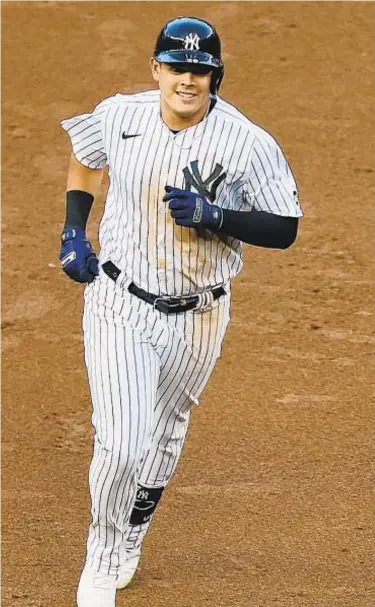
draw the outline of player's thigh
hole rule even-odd
[[[188,349],[184,349],[184,353],[181,357],[176,359],[176,367],[171,369],[170,375],[162,378],[158,388],[152,427],[152,441],[140,472],[140,480],[147,486],[156,486],[165,485],[173,474],[181,454],[187,433],[192,405],[198,404],[198,397],[206,384],[214,366],[216,358],[197,359]]]
[[[216,338],[219,331],[205,331],[204,322],[200,316],[196,321],[200,325],[195,334],[199,337],[196,343],[190,343],[185,339],[181,338],[181,334],[177,331],[173,332],[172,339],[169,345],[169,351],[165,351],[162,358],[153,421],[153,440],[157,439],[160,443],[164,441],[181,440],[186,431],[189,413],[193,404],[198,404],[200,395],[207,383],[218,359],[220,352]]]
[[[180,316],[171,321],[174,325],[168,346],[162,354],[157,399],[157,407],[175,408],[170,403],[183,403],[185,397],[192,402],[197,404],[200,395],[206,384],[221,353],[221,347],[229,319],[229,309],[227,303],[223,301],[223,304],[203,313],[192,313]]]
[[[129,429],[136,430],[140,437],[151,433],[153,412],[155,408],[157,387],[159,379],[160,361],[151,345],[143,338],[141,333],[113,318],[98,315],[86,309],[83,322],[85,357],[93,405],[93,422],[102,443],[113,444],[115,437],[121,435],[122,443],[127,436],[131,440]]]

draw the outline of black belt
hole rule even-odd
[[[149,293],[131,282],[128,287],[129,292],[148,303],[152,305],[158,310],[166,314],[176,314],[192,310],[202,310],[209,307],[213,301],[226,294],[225,289],[221,286],[214,287],[211,289],[195,295],[171,296],[159,296]],[[102,266],[103,271],[115,282],[121,272],[111,261],[107,261]]]

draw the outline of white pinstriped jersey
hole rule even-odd
[[[242,268],[242,243],[234,238],[206,230],[176,226],[164,201],[165,185],[198,191],[221,208],[247,212],[253,208],[279,215],[297,217],[303,215],[298,202],[297,187],[291,170],[280,147],[270,134],[253,123],[231,105],[218,96],[216,104],[206,118],[194,126],[173,134],[160,117],[160,93],[157,89],[129,95],[117,94],[100,102],[92,113],[80,115],[61,121],[70,138],[74,154],[80,163],[92,169],[108,167],[110,183],[99,233],[101,263],[110,260],[120,268],[128,279],[152,293],[173,295],[191,293],[222,283],[227,284]]]

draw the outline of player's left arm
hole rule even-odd
[[[269,248],[286,249],[293,244],[297,236],[299,219],[303,214],[299,203],[297,186],[291,169],[280,147],[274,138],[263,130],[259,136],[255,138],[251,153],[247,180],[244,187],[244,195],[251,210],[247,212],[243,211],[223,210],[220,230],[251,245]]]
[[[248,212],[225,209],[210,203],[201,195],[167,186],[164,200],[169,203],[171,214],[177,224],[187,227],[203,227],[212,231],[224,233],[251,245],[270,248],[285,249],[291,246],[296,239],[299,219],[302,215],[298,200],[297,188],[294,177],[281,149],[272,137],[266,133],[264,140],[255,140],[252,150],[247,182],[245,185],[248,202],[252,209]]]

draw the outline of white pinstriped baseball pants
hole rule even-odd
[[[129,520],[136,496],[137,482],[147,487],[160,487],[166,485],[174,472],[186,437],[191,407],[198,399],[209,378],[221,350],[221,346],[229,319],[230,296],[225,296],[214,302],[212,310],[167,316],[154,310],[152,306],[123,290],[102,273],[99,278],[86,287],[83,323],[86,363],[93,407],[92,422],[95,430],[93,455],[89,475],[92,519],[88,534],[86,564],[104,573],[116,574],[125,557],[125,541],[128,535]],[[143,525],[143,535],[149,525]]]

